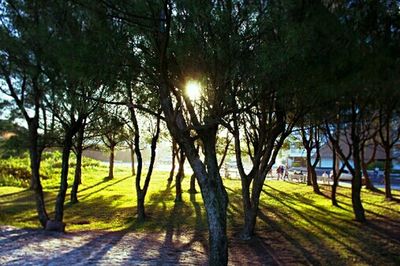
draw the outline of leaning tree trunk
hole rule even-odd
[[[385,187],[385,196],[387,200],[392,200],[393,198],[391,190],[391,181],[390,177],[391,171],[391,156],[390,147],[385,147],[385,156],[386,154],[385,163],[384,175]]]
[[[83,126],[79,129],[77,138],[76,155],[76,163],[74,179],[73,185],[71,191],[71,197],[70,202],[73,203],[77,203],[78,201],[78,196],[77,196],[79,185],[81,184],[82,164],[83,143],[84,131],[84,126]]]
[[[368,189],[372,191],[376,191],[376,189],[373,184],[369,176],[367,169],[367,164],[366,164],[362,162],[361,163],[362,169],[362,173],[364,177],[365,181],[365,187]]]
[[[30,143],[30,149],[29,147],[30,155],[30,165],[32,177],[31,180],[31,185],[34,192],[36,205],[36,209],[38,214],[39,221],[43,228],[45,228],[46,224],[49,219],[48,215],[46,211],[43,193],[43,189],[41,184],[40,175],[40,165],[41,159],[40,153],[38,147],[38,138],[37,127],[34,125],[29,125]]]
[[[371,158],[368,159],[368,161],[366,161],[365,154],[365,141],[364,143],[361,147],[361,151],[360,155],[362,172],[363,175],[365,180],[365,184],[366,188],[372,191],[377,191],[377,190],[374,186],[369,176],[367,169],[368,165],[372,163],[375,159],[376,152],[377,148],[377,144],[375,143],[373,144],[375,144]]]
[[[55,220],[57,223],[56,228],[52,228],[52,230],[63,231],[65,224],[63,224],[64,206],[65,198],[68,185],[67,181],[68,177],[69,163],[70,152],[72,147],[72,140],[76,130],[70,129],[66,133],[63,146],[62,159],[62,163],[61,178],[59,192],[57,196],[55,210]]]
[[[204,144],[205,154],[205,159],[208,172],[207,176],[200,177],[200,175],[205,174],[206,172],[200,171],[196,172],[196,176],[199,177],[202,182],[200,182],[201,190],[206,209],[209,228],[209,251],[210,249],[209,262],[210,265],[227,265],[228,261],[228,244],[226,232],[226,214],[228,201],[228,197],[225,189],[223,185],[221,177],[219,173],[217,158],[215,149],[216,143],[216,129],[212,132],[209,135],[202,139]]]
[[[113,144],[111,144],[110,149],[109,166],[109,170],[108,179],[110,179],[110,180],[114,178],[114,165],[115,149],[115,145]]]
[[[182,202],[182,180],[184,176],[184,165],[186,157],[184,152],[182,148],[180,150],[179,163],[178,172],[175,178],[176,193],[175,202]]]

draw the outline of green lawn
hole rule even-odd
[[[340,208],[332,206],[329,197],[312,193],[312,188],[302,184],[279,181],[266,181],[261,200],[261,210],[257,226],[257,233],[261,240],[271,248],[279,257],[289,256],[305,258],[311,264],[341,265],[350,264],[400,265],[400,203],[394,201],[390,202],[384,201],[384,195],[363,190],[362,196],[368,223],[360,224],[354,221],[349,188],[339,188],[338,197]],[[129,174],[129,168],[116,168],[114,180],[103,181],[108,172],[105,165],[95,167],[86,167],[83,172],[83,183],[80,188],[79,197],[80,203],[73,205],[66,203],[65,216],[68,231],[93,230],[129,230],[164,231],[171,228],[183,231],[206,232],[205,214],[200,194],[191,197],[187,192],[189,185],[189,177],[183,180],[184,195],[184,203],[174,204],[174,184],[168,187],[167,182],[168,173],[156,172],[152,177],[147,198],[147,211],[149,218],[147,222],[138,225],[135,220],[135,199],[134,180]],[[36,217],[32,192],[21,187],[0,187],[0,224],[32,228],[40,227]],[[231,236],[235,236],[242,223],[240,180],[225,180],[230,202],[228,212],[228,229]],[[53,216],[54,203],[57,192],[57,180],[52,179],[45,182],[45,195],[48,213]],[[330,187],[321,187],[324,194],[329,195]],[[399,199],[400,194],[397,190],[394,194]]]

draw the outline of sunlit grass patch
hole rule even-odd
[[[362,224],[355,222],[351,204],[351,189],[339,186],[337,197],[340,207],[333,207],[330,200],[330,186],[320,186],[324,195],[317,195],[312,192],[312,188],[304,184],[267,180],[261,193],[260,214],[257,223],[257,233],[278,255],[288,253],[294,256],[303,257],[312,264],[342,265],[353,264],[378,264],[382,265],[399,264],[400,240],[400,205],[397,201],[386,202],[383,194],[362,190],[362,198],[368,223]],[[135,220],[136,210],[136,196],[134,179],[130,174],[130,167],[118,167],[113,180],[105,180],[108,170],[106,166],[84,168],[82,182],[78,194],[79,204],[69,204],[69,193],[66,198],[65,219],[68,231],[105,230],[109,231],[132,230],[140,232],[170,232],[177,234],[184,232],[197,232],[203,235],[207,233],[206,213],[199,193],[192,195],[188,193],[190,177],[186,176],[183,181],[183,203],[175,203],[175,183],[168,184],[169,173],[156,171],[151,180],[146,200],[147,222],[139,223]],[[32,191],[16,187],[0,187],[0,224],[38,229],[38,225]],[[243,214],[239,179],[224,179],[229,198],[227,215],[228,231],[236,235],[243,223]],[[53,218],[54,204],[58,189],[58,178],[44,184],[45,198],[49,215]],[[69,178],[69,185],[73,182],[73,170]],[[400,198],[400,191],[394,191],[394,196]]]

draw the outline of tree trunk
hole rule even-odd
[[[32,177],[31,180],[31,185],[34,192],[36,205],[36,209],[38,214],[39,221],[43,228],[45,228],[46,224],[49,219],[48,215],[46,211],[43,193],[43,189],[41,184],[40,175],[40,166],[41,158],[40,153],[38,149],[38,139],[37,126],[31,124],[29,125],[30,143],[30,165]]]
[[[361,163],[362,169],[362,173],[364,177],[365,181],[365,184],[366,188],[372,191],[376,191],[376,189],[373,184],[369,176],[367,169],[367,164],[366,164],[362,162]]]
[[[385,187],[385,195],[387,200],[392,200],[393,198],[391,190],[391,181],[390,177],[391,171],[391,156],[390,147],[385,147],[385,156],[386,154],[385,163],[384,175]]]
[[[331,201],[333,206],[339,206],[336,198],[336,194],[338,185],[338,179],[339,179],[338,175],[338,171],[339,167],[337,157],[336,150],[334,146],[335,145],[332,145],[333,157],[333,170],[332,168],[333,176],[333,183],[331,189]]]
[[[242,200],[244,215],[244,225],[241,234],[241,238],[244,240],[248,240],[252,238],[253,237],[256,223],[256,220],[258,212],[258,204],[259,203],[255,202],[257,206],[253,206],[254,201],[251,201],[250,194],[250,184],[251,176],[246,176],[241,178],[242,190]]]
[[[184,152],[182,148],[181,147],[180,152],[179,165],[178,172],[175,178],[176,192],[175,202],[182,202],[182,188],[181,186],[182,180],[184,176],[184,163],[186,158]]]
[[[331,189],[331,201],[333,206],[339,206],[336,198],[336,194],[338,185],[338,179],[334,174],[333,179],[333,183]]]
[[[194,173],[191,175],[190,184],[190,189],[187,191],[191,194],[195,194],[197,193],[196,186],[196,177]]]
[[[135,176],[136,173],[135,168],[135,157],[134,146],[133,144],[128,146],[130,146],[131,165],[131,170],[132,176]]]
[[[145,212],[145,207],[144,200],[145,198],[142,192],[137,195],[137,220],[138,222],[142,222],[145,221],[146,217]]]
[[[113,144],[111,144],[110,149],[109,166],[109,170],[108,179],[110,179],[110,180],[114,178],[114,174],[113,176],[114,170],[113,172],[114,168],[114,160],[115,154],[114,156],[115,149],[115,145]]]
[[[364,209],[362,205],[361,198],[361,189],[362,185],[361,178],[360,151],[361,153],[360,145],[360,141],[358,131],[357,119],[356,108],[353,102],[352,113],[352,124],[351,137],[353,149],[353,154],[354,168],[352,174],[353,175],[352,182],[352,200],[353,210],[355,215],[355,219],[360,222],[364,222],[366,221]],[[349,170],[351,170],[350,164],[348,163]]]
[[[307,185],[312,185],[313,187],[313,191],[317,194],[321,194],[317,181],[317,175],[315,169],[312,164],[311,159],[312,161],[311,154],[311,149],[306,149],[307,153],[307,173],[308,171],[307,178]]]
[[[307,162],[307,181],[306,179],[307,183],[307,186],[311,186],[312,184],[311,175],[312,175],[311,171],[311,167],[308,162],[308,159]]]
[[[168,180],[169,183],[172,182],[174,174],[175,168],[175,161],[177,153],[177,144],[175,140],[173,138],[172,145],[172,164]]]
[[[204,203],[206,208],[209,228],[209,247],[210,251],[209,262],[210,265],[227,265],[228,261],[228,244],[226,232],[226,213],[228,201],[228,197],[219,172],[217,158],[215,149],[216,145],[216,136],[217,128],[215,128],[202,138],[205,151],[205,161],[207,166],[208,174],[207,178],[201,178],[203,182],[200,182]],[[202,173],[199,171],[200,172],[195,175],[198,176]]]
[[[73,203],[77,203],[78,201],[78,196],[77,196],[79,185],[81,184],[82,162],[83,144],[84,130],[84,126],[83,126],[79,129],[77,138],[76,157],[76,163],[74,179],[73,185],[71,191],[71,197],[70,202]]]
[[[55,221],[58,222],[62,223],[63,221],[64,208],[64,204],[66,193],[68,186],[67,180],[68,180],[69,159],[72,146],[72,140],[75,133],[72,129],[69,129],[66,134],[65,137],[63,146],[62,159],[62,167],[61,174],[60,187],[59,192],[57,196],[55,210]]]
[[[365,184],[366,188],[372,191],[377,191],[377,190],[374,186],[369,176],[367,169],[368,165],[374,161],[377,148],[377,144],[375,142],[374,144],[374,148],[372,156],[367,161],[365,157],[365,141],[361,147],[361,151],[360,155],[362,172],[363,175],[365,180]]]
[[[311,178],[313,187],[313,191],[317,194],[321,194],[318,183],[317,182],[317,174],[315,168],[311,166],[310,168],[311,172]]]

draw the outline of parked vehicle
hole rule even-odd
[[[339,177],[339,181],[351,181],[353,177],[351,173],[347,170],[342,170],[342,171]],[[332,180],[333,178],[333,170],[331,170],[330,175],[329,175]],[[362,184],[365,184],[365,178],[366,177],[362,176]]]

